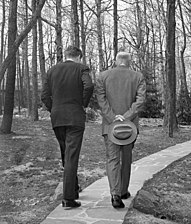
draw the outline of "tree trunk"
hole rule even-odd
[[[23,50],[23,45],[22,47],[22,56],[21,58],[19,57],[18,56],[19,60],[19,64],[20,62],[19,68],[20,66],[19,81],[20,91],[21,103],[21,107],[23,108],[25,107],[24,94],[24,65]]]
[[[143,54],[141,47],[143,43],[143,39],[142,24],[142,18],[143,20],[140,6],[139,4],[141,3],[137,0],[136,1],[136,6],[137,22],[137,27],[136,34],[137,32],[136,39],[137,43],[136,46],[139,62],[139,66],[140,70],[144,69],[145,67],[145,65],[141,63],[143,62],[142,58],[145,52]]]
[[[16,65],[17,63],[16,69],[17,67],[16,81],[16,85],[17,89],[16,87],[17,98],[18,102],[17,101],[18,105],[18,112],[20,115],[21,111],[22,104],[21,95],[22,97],[21,88],[21,84],[20,86],[21,80],[21,65],[20,61],[19,50],[17,52],[17,56],[16,60],[17,58]]]
[[[77,0],[71,0],[71,17],[72,33],[72,39],[73,45],[79,48],[80,46],[79,31],[79,25],[78,10]]]
[[[25,86],[26,96],[26,100],[27,110],[28,108],[27,116],[30,117],[31,115],[32,107],[32,103],[31,98],[32,98],[31,94],[30,79],[29,69],[28,54],[28,35],[26,35],[24,42],[24,68],[25,80],[24,78]],[[25,27],[27,27],[28,23],[28,7],[27,0],[25,0],[25,19],[24,24],[25,22]]]
[[[184,42],[182,47],[180,51],[181,66],[180,79],[180,99],[179,98],[180,105],[180,109],[182,112],[180,116],[182,117],[182,122],[184,119],[185,115],[187,115],[186,118],[188,124],[190,124],[191,122],[190,117],[189,119],[191,112],[191,100],[189,94],[186,78],[186,71],[184,57],[184,53],[186,49],[186,41],[187,43],[186,36],[185,25],[180,0],[178,0],[178,4],[180,12],[181,22],[182,22],[183,36]]]
[[[167,121],[169,137],[173,137],[173,133],[175,129],[177,129],[176,108],[176,76],[175,55],[175,25],[176,27],[175,20],[175,0],[167,0],[167,28],[166,49],[166,60],[167,89],[167,107],[165,112],[167,116]]]
[[[114,59],[115,61],[116,57],[118,50],[118,22],[117,7],[117,0],[114,0],[113,8],[113,12],[114,26],[114,38],[113,42],[114,54]]]
[[[5,97],[5,79],[4,77],[1,84],[2,94],[2,103],[3,109],[4,111]]]
[[[54,49],[53,41],[54,43],[53,39],[53,35],[51,27],[49,27],[49,30],[48,35],[50,36],[50,40],[46,40],[49,42],[48,47],[48,53],[50,61],[50,67],[51,67],[56,63]]]
[[[36,22],[38,18],[46,0],[40,0],[40,1],[37,7],[35,12],[27,26],[20,34],[15,40],[7,56],[3,62],[0,66],[0,84],[2,80],[5,73],[5,72],[9,66],[11,62],[14,58],[16,54],[18,48],[24,39],[31,30],[34,24],[36,24]]]
[[[43,36],[42,21],[39,17],[38,21],[39,35],[38,42],[39,50],[39,54],[40,70],[41,74],[42,86],[43,86],[46,74],[45,65],[45,58],[44,49]]]
[[[56,28],[56,42],[55,40],[57,51],[57,63],[62,62],[63,60],[62,43],[62,25],[61,27],[62,19],[62,13],[61,15],[62,3],[61,5],[62,0],[57,0],[56,3],[56,19],[57,23]]]
[[[35,24],[32,29],[33,46],[32,53],[32,88],[32,112],[31,117],[33,121],[37,121],[38,119],[38,85],[37,68],[37,24]],[[32,0],[32,11],[34,14],[36,7],[36,0]]]
[[[102,71],[103,69],[103,54],[102,39],[102,31],[101,16],[101,0],[98,0],[97,3],[97,30],[98,40],[98,44],[99,60],[99,71]]]
[[[1,132],[7,134],[11,133],[12,121],[13,117],[14,103],[15,80],[16,72],[16,54],[14,54],[14,58],[13,56],[11,62],[9,65],[7,75],[6,86],[5,101],[3,118],[1,126]],[[17,5],[18,1],[16,0],[11,0],[10,3],[9,17],[8,24],[8,54],[10,54],[12,50],[13,45],[15,41],[17,33]]]
[[[39,47],[39,54],[40,70],[42,83],[41,83],[43,87],[45,80],[46,75],[45,62],[44,46],[43,39],[43,33],[42,22],[41,18],[38,19],[39,35],[38,43]],[[45,109],[44,105],[43,103],[43,108]]]
[[[85,33],[84,18],[84,13],[83,0],[80,0],[80,4],[81,20],[81,39],[82,51],[83,57],[82,61],[83,59],[83,64],[86,64],[86,40]]]
[[[162,26],[162,22],[160,18],[160,16],[158,20],[159,32],[159,53],[160,51],[159,56],[159,71],[161,75],[162,79],[162,106],[167,107],[165,106],[166,100],[165,100],[166,98],[166,84],[165,67],[165,59],[163,53],[163,39]],[[158,11],[160,10],[161,6],[157,0],[157,5]],[[163,7],[162,8],[163,10]]]
[[[5,21],[5,0],[2,0],[2,19],[1,34],[1,45],[0,60],[0,64],[2,64],[4,56],[4,37]],[[0,84],[0,115],[2,115],[3,99],[3,91],[1,87],[1,81]]]

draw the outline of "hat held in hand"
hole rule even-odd
[[[118,145],[125,145],[130,144],[136,139],[137,135],[137,128],[134,123],[128,120],[123,120],[125,121],[116,121],[110,124],[108,132],[108,138],[114,143]]]

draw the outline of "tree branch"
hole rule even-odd
[[[30,21],[26,27],[20,34],[15,41],[12,47],[12,49],[10,53],[7,56],[3,62],[0,67],[0,84],[4,76],[5,72],[10,64],[16,53],[20,45],[24,39],[31,30],[34,25],[39,17],[41,13],[41,11],[44,5],[46,0],[40,0],[33,17],[32,17]]]

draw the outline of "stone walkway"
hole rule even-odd
[[[122,224],[125,215],[130,205],[133,198],[143,185],[144,181],[152,177],[156,173],[164,168],[174,161],[191,153],[191,141],[189,141],[184,143],[173,146],[141,159],[137,161],[132,164],[132,173],[130,185],[129,189],[131,193],[132,197],[128,199],[123,201],[126,207],[123,209],[114,209],[111,204],[111,201],[107,177],[103,177],[103,178],[95,182],[80,193],[79,201],[81,201],[82,205],[81,207],[74,209],[65,209],[60,205],[53,211],[47,217],[41,224]]]

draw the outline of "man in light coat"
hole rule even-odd
[[[131,58],[129,54],[125,52],[118,52],[116,59],[116,67],[106,71],[102,72],[99,77],[97,83],[97,95],[98,103],[100,107],[102,114],[103,118],[102,123],[102,135],[104,136],[104,140],[106,148],[106,166],[111,196],[112,206],[115,208],[123,208],[125,203],[120,199],[126,199],[130,197],[130,194],[128,190],[131,170],[132,156],[132,150],[134,146],[135,141],[130,144],[124,145],[119,145],[112,142],[108,137],[108,133],[109,127],[113,122],[118,121],[122,121],[129,120],[133,122],[138,130],[138,113],[142,110],[145,99],[146,86],[144,78],[142,73],[134,71],[130,69],[130,64]]]

